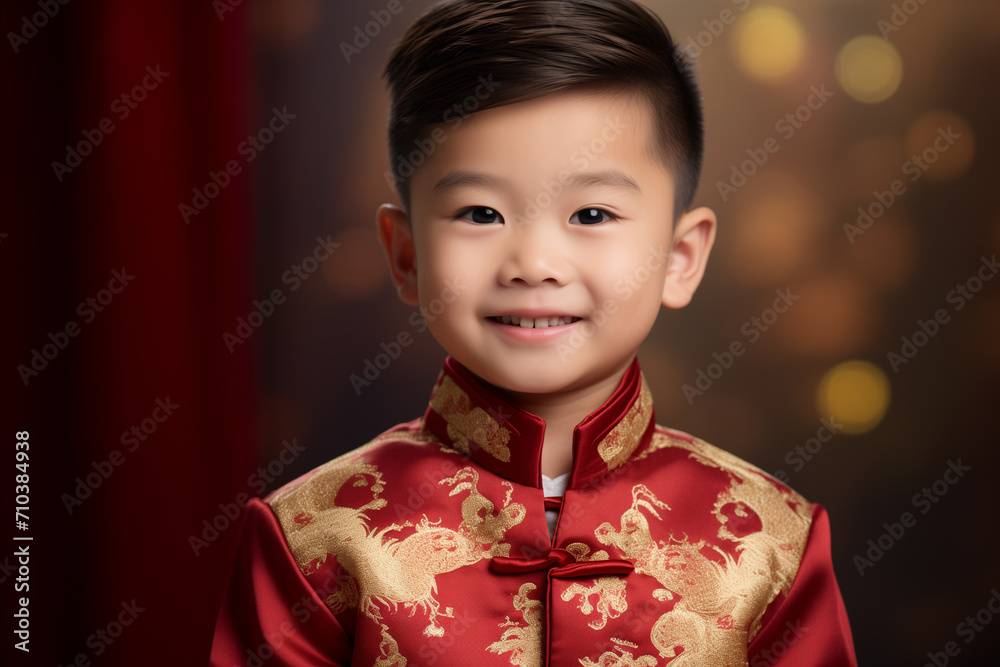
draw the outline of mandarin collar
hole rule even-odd
[[[448,355],[434,386],[429,404],[421,422],[421,429],[433,435],[438,441],[468,456],[480,465],[505,478],[523,485],[541,488],[541,457],[545,426],[543,418],[512,404]],[[575,426],[573,440],[573,460],[568,488],[576,489],[595,485],[649,445],[655,425],[651,395],[637,362],[634,358],[617,388],[604,404]]]

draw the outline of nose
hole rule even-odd
[[[556,231],[539,219],[523,221],[516,225],[507,239],[503,262],[500,269],[499,280],[504,286],[538,286],[548,282],[557,285],[566,285],[571,269],[568,255],[570,249]]]

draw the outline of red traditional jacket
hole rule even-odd
[[[391,428],[363,447],[335,459],[247,507],[235,565],[219,617],[212,652],[212,665],[356,665],[360,666],[493,665],[612,667],[782,665],[799,667],[856,665],[849,625],[832,568],[827,514],[759,469],[694,437],[655,425],[650,393],[635,361],[610,399],[575,428],[574,461],[564,497],[544,499],[540,469],[544,421],[509,404],[450,358],[445,363],[423,418]],[[545,508],[559,510],[554,538],[546,527]]]

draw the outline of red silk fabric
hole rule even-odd
[[[449,359],[436,383],[425,418],[397,426],[367,445],[322,466],[252,506],[216,634],[212,664],[225,665],[267,652],[273,664],[606,665],[855,665],[852,639],[831,563],[827,514],[760,470],[693,437],[654,425],[649,393],[636,365],[609,401],[578,427],[572,474],[552,537],[544,520],[546,506],[538,466],[542,441],[538,418],[514,408]]]

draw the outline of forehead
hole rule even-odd
[[[430,136],[434,149],[422,166],[416,169],[411,181],[412,202],[416,208],[422,200],[433,199],[462,188],[505,189],[513,194],[528,196],[554,179],[577,186],[598,185],[603,181],[619,185],[631,180],[647,196],[668,186],[672,195],[672,177],[655,157],[653,122],[648,105],[643,98],[605,92],[563,91],[531,100],[488,109],[438,126]]]

